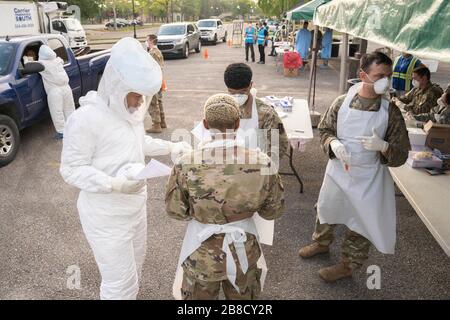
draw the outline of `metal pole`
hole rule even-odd
[[[339,90],[339,94],[343,94],[345,93],[347,88],[348,70],[348,49],[349,39],[348,34],[344,33],[342,36],[341,50],[340,55],[341,53],[341,62],[340,75]]]
[[[136,31],[135,10],[135,5],[134,0],[132,0],[132,4],[133,18],[133,26],[134,36],[135,40],[137,38]]]
[[[313,81],[315,78],[317,54],[317,44],[318,36],[319,26],[315,25],[314,30],[312,55],[310,71],[310,77],[308,95],[308,106],[311,107],[311,98],[313,83]],[[315,107],[313,105],[313,111]]]

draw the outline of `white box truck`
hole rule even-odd
[[[79,20],[72,15],[67,13],[67,3],[63,2],[43,2],[21,1],[0,1],[0,37],[8,37],[28,35],[35,35],[41,33],[47,33],[60,34],[65,37],[72,49],[86,48],[87,44],[86,34]]]

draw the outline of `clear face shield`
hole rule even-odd
[[[125,95],[124,100],[124,106],[129,118],[131,122],[136,123],[144,121],[146,114],[148,111],[149,107],[152,97],[143,96],[134,92],[130,92]]]

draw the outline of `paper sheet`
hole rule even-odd
[[[144,169],[137,174],[135,178],[137,180],[141,180],[159,177],[166,176],[170,175],[172,170],[171,168],[164,164],[154,159],[150,159],[152,160],[146,165]]]
[[[276,110],[276,111],[278,115],[281,119],[285,118],[289,115],[288,114],[280,110]]]
[[[198,124],[191,132],[194,136],[196,138],[200,141],[202,142],[211,140],[211,135],[209,131],[204,127],[203,122],[199,122]]]

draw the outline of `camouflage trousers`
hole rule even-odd
[[[370,241],[361,235],[351,230],[347,230],[345,238],[341,248],[341,256],[344,261],[355,264],[356,266],[360,266],[367,260],[371,243]],[[315,229],[312,237],[313,241],[318,242],[319,244],[328,246],[333,242],[334,238],[334,229],[336,225],[325,224],[321,224],[318,215],[316,217]]]
[[[161,91],[154,95],[150,104],[149,111],[153,123],[160,123],[165,120],[165,119],[162,100],[162,93]]]
[[[261,291],[260,276],[261,278],[261,270],[255,264],[253,267],[249,267],[245,275],[241,272],[237,271],[236,284],[239,288],[239,292],[237,291],[229,280],[217,281],[206,281],[200,280],[192,273],[185,269],[181,291],[183,300],[218,300],[221,285],[225,296],[226,300],[253,300],[257,299]]]

